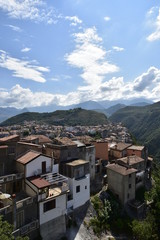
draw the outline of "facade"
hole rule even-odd
[[[64,171],[64,175],[67,176],[69,182],[69,186],[70,192],[68,197],[67,208],[70,209],[70,208],[74,209],[79,207],[85,204],[90,198],[90,181],[89,166],[89,162],[79,159],[66,163],[65,162]]]
[[[135,155],[131,155],[133,156],[128,156],[123,158],[117,159],[114,164],[109,164],[107,167],[107,171],[108,187],[111,191],[117,195],[120,200],[124,205],[130,200],[134,200],[135,198],[137,189],[138,189],[143,186],[145,187],[148,181],[150,181],[151,177],[151,161],[152,160],[148,159],[147,160]]]

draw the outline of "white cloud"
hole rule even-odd
[[[152,22],[152,28],[154,28],[153,34],[152,32],[147,38],[147,40],[151,42],[156,40],[160,40],[160,9],[159,7],[158,14],[156,17],[156,19],[154,19],[150,22]],[[152,8],[149,12],[148,14],[149,16],[153,14],[156,9],[157,11],[157,8]]]
[[[15,58],[9,56],[9,54],[2,50],[0,50],[0,67],[5,68],[13,72],[13,76],[16,77],[32,80],[37,82],[41,82],[41,83],[46,81],[44,77],[43,76],[43,72],[48,72],[50,71],[49,68],[45,67],[37,66],[32,64],[34,63]]]
[[[33,92],[28,88],[23,88],[18,84],[13,87],[9,90],[3,89],[0,88],[0,100],[1,106],[10,106],[20,108],[24,107],[28,107],[45,106],[53,104],[62,105],[68,105],[86,101],[89,100],[97,100],[95,101],[104,100],[117,100],[139,98],[145,98],[150,99],[156,101],[160,101],[160,70],[154,67],[150,67],[147,71],[139,76],[133,81],[125,82],[123,77],[114,77],[107,81],[101,82],[96,85],[90,85],[79,87],[76,91],[65,94],[58,94],[43,92]]]
[[[0,7],[3,11],[7,12],[9,17],[19,19],[27,19],[32,20],[36,22],[40,22],[44,21],[48,23],[49,24],[54,23],[55,14],[53,8],[48,8],[45,2],[46,1],[38,0],[4,0],[0,0]]]
[[[112,48],[116,51],[121,52],[119,51],[124,51],[124,48],[116,46],[112,46]]]
[[[110,21],[111,20],[109,16],[105,16],[104,19],[106,21]]]
[[[144,73],[136,78],[133,83],[133,90],[140,91],[142,91],[146,89],[151,90],[151,88],[157,84],[157,82],[160,82],[160,70],[154,67],[150,67],[147,71],[148,72]]]
[[[82,23],[82,19],[81,21],[77,16],[66,16],[65,19],[71,21],[71,26],[77,26],[77,24],[81,24]]]
[[[18,32],[22,32],[22,29],[20,27],[12,25],[5,25],[10,28],[14,31]]]
[[[28,47],[21,49],[21,52],[28,52],[32,49],[30,48],[26,48]]]
[[[102,42],[102,38],[99,37],[96,31],[95,27],[91,28],[89,28],[84,30],[84,32],[74,34],[75,41],[77,44],[75,50],[71,53],[66,55],[65,58],[69,65],[82,69],[82,73],[81,76],[85,82],[89,85],[95,85],[102,82],[106,74],[116,72],[120,69],[115,65],[106,60],[106,50],[99,44]]]

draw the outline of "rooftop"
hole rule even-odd
[[[140,162],[144,162],[144,159],[135,155],[131,155],[133,156],[129,156],[122,158],[121,158],[117,160],[126,164],[129,164],[130,166]]]
[[[12,140],[15,138],[18,138],[20,136],[18,135],[11,135],[6,137],[0,138],[0,142],[4,142]]]
[[[50,186],[50,183],[44,179],[40,177],[37,177],[29,181],[31,182],[31,183],[35,185],[38,189],[44,188]]]
[[[71,166],[76,166],[83,165],[89,162],[81,159],[77,159],[79,160],[75,160],[71,162],[65,164]]]
[[[123,143],[124,142],[120,142],[114,145],[110,146],[110,148],[118,151],[122,151],[131,146],[131,144]]]
[[[78,147],[85,147],[86,145],[80,141],[79,140],[75,140],[73,141],[77,146]]]
[[[54,139],[54,143],[57,144],[68,146],[76,146],[76,143],[74,142],[70,139],[66,137],[58,137]]]
[[[120,174],[125,176],[133,173],[137,172],[137,170],[133,168],[127,168],[123,166],[116,164],[109,164],[108,166],[107,164],[107,169],[109,169]]]
[[[23,156],[18,158],[16,161],[25,165],[26,164],[33,160],[34,159],[41,155],[41,153],[31,150],[29,151],[24,155]]]
[[[135,150],[142,151],[144,148],[144,146],[139,146],[133,145],[127,148],[130,150]]]

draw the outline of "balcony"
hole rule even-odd
[[[18,180],[24,178],[24,173],[16,173],[18,174],[13,174],[2,176],[0,178],[0,184],[6,183],[12,181]]]

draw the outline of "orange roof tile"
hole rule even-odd
[[[28,163],[34,159],[41,155],[41,153],[33,151],[34,150],[31,150],[24,155],[16,160],[18,162],[24,164],[24,165]]]
[[[50,183],[44,179],[42,178],[38,178],[40,177],[36,178],[29,181],[36,186],[36,187],[40,189],[43,188],[50,186]]]

